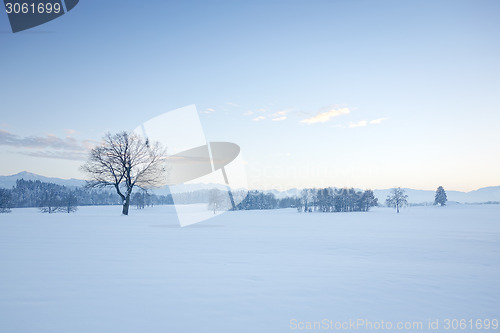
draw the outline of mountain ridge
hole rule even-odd
[[[42,182],[54,183],[54,184],[66,186],[71,187],[77,187],[85,185],[85,181],[83,180],[73,178],[69,179],[65,179],[53,177],[47,177],[26,171],[23,171],[16,174],[7,176],[0,176],[0,188],[5,188],[9,189],[15,186],[18,179],[31,180],[35,181],[38,180]]]

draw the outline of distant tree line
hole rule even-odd
[[[280,204],[282,200],[276,198],[273,193],[264,193],[260,191],[249,191],[244,200],[239,203],[236,208],[238,210],[256,210],[269,209],[286,208],[281,204]]]
[[[345,188],[337,189],[329,187],[331,188],[317,189],[305,189],[301,191],[301,195],[297,202],[296,207],[299,212],[311,212],[315,211],[324,212],[364,212],[368,211],[370,207],[378,206],[378,200],[374,195],[373,190],[357,191],[352,188]]]
[[[16,181],[16,185],[11,189],[0,189],[0,212],[9,212],[11,208],[19,208],[38,207],[43,212],[51,213],[62,212],[70,213],[76,211],[76,206],[107,205],[122,205],[121,200],[112,191],[99,189],[91,189],[83,187],[78,187],[72,188],[60,185],[38,181],[20,179]],[[138,207],[169,204],[173,203],[171,196],[149,194],[145,192],[136,192],[132,198],[131,202]]]
[[[277,199],[274,194],[254,190],[249,192],[243,191],[233,191],[232,193],[234,201],[239,202],[235,207],[234,210],[259,210],[268,209],[287,208],[295,205],[297,199],[291,198]],[[208,192],[208,209],[213,210],[215,215],[216,211],[226,210],[233,210],[232,203],[231,204],[229,193],[226,191],[218,189],[213,189]]]
[[[70,213],[76,211],[77,206],[110,205],[123,205],[122,201],[112,190],[98,189],[83,187],[70,187],[38,181],[20,179],[16,181],[16,185],[10,189],[0,189],[0,213],[8,213],[13,208],[37,207],[42,212],[50,213],[63,212]],[[235,201],[240,203],[235,206],[235,210],[257,210],[287,208],[296,208],[298,212],[364,212],[379,204],[372,190],[359,191],[352,188],[343,188],[339,189],[328,187],[330,188],[317,189],[311,188],[302,190],[299,196],[278,198],[272,193],[267,193],[260,191],[236,191],[232,193]],[[181,204],[208,203],[208,208],[216,212],[222,210],[233,210],[227,191],[218,189],[204,189],[194,191],[175,194],[175,204]],[[173,195],[159,195],[140,190],[131,196],[130,204],[134,205],[138,210],[149,206],[174,204]],[[400,208],[408,205],[407,196],[402,188],[393,188],[390,193],[385,203],[388,207],[395,207],[398,213]],[[447,200],[444,188],[440,186],[437,190],[434,204],[444,206]]]
[[[17,208],[38,207],[40,211],[49,213],[62,212],[74,212],[77,206],[110,205],[123,205],[122,200],[111,190],[78,187],[72,188],[60,185],[38,181],[20,179],[12,189],[0,189],[0,212],[9,212],[11,208]],[[257,210],[287,208],[295,208],[300,212],[341,212],[368,211],[369,207],[377,206],[378,203],[371,190],[363,191],[357,191],[353,189],[342,189],[327,188],[323,189],[304,189],[299,197],[290,197],[278,198],[272,193],[267,193],[260,191],[234,191],[233,196],[238,203],[235,210]],[[205,190],[195,191],[175,194],[175,203],[180,204],[208,203],[208,208],[215,211],[232,209],[227,192],[219,189]],[[174,203],[172,195],[158,195],[140,190],[131,196],[130,204],[140,209],[150,206],[161,205],[170,205]]]
[[[377,206],[378,202],[371,190],[361,191],[357,191],[353,189],[342,189],[326,188],[322,189],[303,189],[299,197],[290,197],[278,198],[272,193],[267,193],[260,191],[249,191],[245,196],[240,192],[232,193],[239,203],[236,207],[236,210],[257,210],[287,208],[295,208],[300,212],[311,212],[315,211],[324,212],[343,212],[368,211],[370,207]],[[230,209],[230,204],[228,198],[224,191],[214,189],[209,192],[208,204],[209,208],[214,210],[214,214],[217,210],[223,210]]]

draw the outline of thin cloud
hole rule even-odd
[[[288,118],[287,114],[292,111],[294,110],[292,109],[286,109],[278,111],[275,112],[271,114],[267,114],[267,110],[263,108],[262,108],[254,110],[250,110],[244,113],[244,115],[257,115],[251,120],[255,121],[270,120],[275,122],[279,121],[283,121],[287,119]]]
[[[368,121],[364,120],[360,121],[355,123],[351,122],[348,127],[349,128],[351,128],[364,127],[368,125]]]
[[[17,147],[28,148],[45,148],[68,149],[78,149],[82,148],[82,147],[79,141],[69,136],[65,138],[59,138],[53,134],[49,134],[45,136],[38,136],[20,137],[16,135],[4,130],[0,130],[0,145]]]
[[[22,149],[19,153],[25,155],[39,157],[44,157],[66,159],[74,160],[75,159],[84,159],[89,150],[97,143],[90,140],[83,140],[81,141],[69,136],[64,138],[60,138],[52,134],[50,134],[43,136],[36,136],[22,137],[4,130],[0,130],[0,145]]]
[[[203,113],[208,114],[215,112],[215,109],[211,108],[207,108]]]
[[[292,109],[283,109],[285,110],[281,110],[276,112],[271,115],[271,117],[282,117],[291,112],[292,111],[294,110]],[[286,120],[286,117],[285,118]]]
[[[235,107],[239,107],[239,105],[235,103],[231,102],[226,102],[226,106],[227,105]]]
[[[370,124],[379,124],[383,121],[387,119],[388,118],[380,118],[372,120],[371,119]]]
[[[253,110],[249,110],[244,113],[242,114],[246,116],[247,116],[259,113],[266,113],[267,111],[267,110],[263,108],[258,108],[260,109]]]
[[[280,116],[282,117],[273,118],[272,121],[282,121],[287,119],[287,116]]]
[[[348,114],[350,113],[350,109],[346,108],[338,108],[336,109],[332,109],[328,111],[324,112],[321,112],[316,115],[312,117],[301,120],[301,123],[312,124],[319,123],[323,123],[327,122],[331,119],[342,115]]]
[[[252,119],[254,121],[259,121],[264,120],[267,118],[263,116],[258,116]]]
[[[67,160],[85,161],[88,157],[88,152],[63,151],[21,151],[20,154],[27,156],[42,158],[60,159]]]

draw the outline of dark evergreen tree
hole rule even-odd
[[[447,196],[445,191],[443,187],[441,186],[439,186],[436,191],[434,205],[438,205],[443,206],[446,204],[447,200]]]
[[[131,204],[136,205],[136,208],[139,209],[144,209],[145,207],[145,196],[143,192],[136,192],[138,193],[134,193],[131,200]]]
[[[303,202],[301,198],[297,198],[297,202],[296,205],[297,211],[300,212],[298,213],[303,212],[303,206],[304,208]]]
[[[279,207],[279,203],[274,194],[270,193],[265,193],[257,191],[250,191],[242,202],[236,206],[236,209],[241,210],[254,210],[271,209],[275,209]]]
[[[361,211],[368,211],[370,207],[373,207],[378,206],[378,201],[377,197],[376,199],[372,190],[365,190],[359,199],[359,207]]]
[[[309,212],[310,208],[311,200],[312,202],[310,192],[312,190],[307,189],[303,189],[301,192],[301,198],[302,204],[301,204],[304,208],[304,212]]]
[[[299,200],[296,198],[290,197],[286,197],[278,200],[278,208],[297,208]]]
[[[11,191],[6,189],[0,189],[0,213],[8,213],[10,212],[11,204],[12,204],[11,200],[12,198]]]
[[[317,209],[321,212],[343,212],[368,211],[370,207],[378,206],[378,199],[374,197],[373,191],[369,190],[363,191],[357,191],[352,188],[333,189],[333,188],[318,189],[320,190],[310,189],[306,189],[302,190],[300,198],[297,198],[297,209],[299,212],[304,211],[312,211],[312,206],[317,205]],[[311,193],[315,193],[312,197]]]

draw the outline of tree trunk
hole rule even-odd
[[[123,202],[123,206],[122,213],[124,215],[128,215],[130,200],[130,195],[128,195]]]
[[[396,205],[397,209],[397,213],[399,213],[399,205],[398,204]]]

